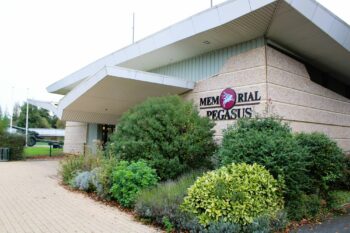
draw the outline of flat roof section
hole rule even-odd
[[[105,67],[91,77],[83,81],[60,101],[58,109],[58,115],[63,120],[107,124],[116,124],[118,119],[122,114],[133,106],[145,100],[150,97],[157,96],[162,96],[172,94],[181,94],[194,88],[194,82],[183,80],[161,75],[113,66],[114,67]]]

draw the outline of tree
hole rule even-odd
[[[6,114],[3,114],[1,107],[0,105],[0,134],[3,134],[8,126],[9,122],[9,119]]]
[[[61,122],[58,123],[59,119],[55,116],[50,115],[49,111],[45,109],[36,107],[36,106],[29,104],[28,109],[28,123],[30,128],[64,128],[64,124]],[[25,102],[22,106],[16,105],[15,104],[14,111],[14,121],[17,126],[21,127],[25,127],[26,125],[26,109],[27,107]],[[56,126],[58,125],[59,127]]]
[[[17,122],[21,111],[21,107],[19,103],[17,101],[14,105],[12,115],[13,125],[17,125]]]

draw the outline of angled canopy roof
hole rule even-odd
[[[350,68],[349,64],[350,58],[350,26],[314,0],[231,0],[197,14],[133,44],[104,57],[88,65],[59,81],[49,86],[47,90],[53,93],[66,94],[86,78],[92,75],[105,66],[118,66],[147,71],[171,63],[231,45],[250,40],[262,36],[299,55],[318,67],[322,67],[324,71],[338,75],[344,81],[350,84]]]
[[[95,74],[82,82],[61,100],[58,107],[58,115],[62,120],[73,121],[97,123],[108,124],[115,124],[120,115],[131,107],[139,103],[152,96],[159,96],[171,94],[180,94],[193,89],[194,83],[189,81],[181,80],[166,76],[133,70],[114,66],[112,67],[105,67]]]
[[[57,103],[50,102],[37,100],[32,99],[28,99],[28,103],[36,106],[47,110],[52,112],[53,114],[57,116]]]

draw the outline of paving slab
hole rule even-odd
[[[59,161],[55,160],[48,161],[31,161],[9,162],[0,162],[0,233],[98,233],[143,233],[162,232],[152,227],[144,225],[135,221],[131,215],[121,211],[117,208],[108,206],[93,200],[80,193],[71,192],[60,186],[57,172]]]

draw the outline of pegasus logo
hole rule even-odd
[[[235,104],[236,100],[236,93],[233,89],[227,88],[221,93],[220,98],[220,103],[221,107],[227,110],[232,108]]]
[[[233,95],[232,95],[228,93],[224,92],[223,95],[223,104],[225,108],[226,106],[226,104],[232,101],[233,101]]]

